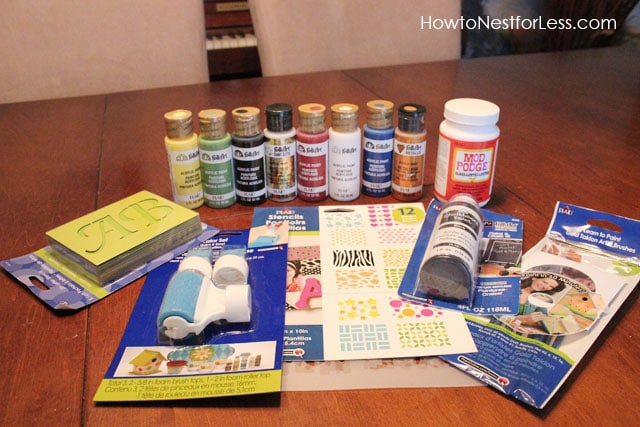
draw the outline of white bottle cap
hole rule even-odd
[[[500,109],[496,104],[485,100],[472,98],[459,98],[446,101],[444,109],[444,115],[445,119],[464,125],[480,126],[496,124],[498,120]]]

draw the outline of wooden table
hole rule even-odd
[[[0,185],[0,259],[26,254],[45,245],[44,231],[144,188],[170,198],[170,190],[163,139],[163,113],[174,108],[201,109],[214,107],[229,110],[244,105],[263,107],[274,102],[288,102],[295,106],[308,102],[332,103],[349,102],[364,106],[370,99],[383,98],[397,103],[416,102],[427,105],[428,152],[424,204],[432,198],[437,126],[442,119],[444,101],[456,97],[481,97],[501,106],[500,126],[502,133],[493,197],[487,208],[524,218],[526,250],[543,237],[557,199],[634,218],[640,218],[640,50],[629,47],[603,49],[476,59],[235,81],[67,99],[0,105]],[[0,275],[3,362],[0,372],[0,425],[266,425],[315,425],[492,424],[620,425],[635,424],[640,392],[640,307],[636,290],[568,382],[544,411],[533,410],[487,387],[403,389],[313,392],[282,392],[280,399],[212,400],[179,404],[97,405],[91,400],[108,367],[142,284],[142,279],[89,308],[67,316],[52,312],[3,271]],[[248,228],[253,208],[237,205],[224,210],[198,209],[204,221],[222,229]],[[361,197],[356,203],[387,203],[395,199]]]

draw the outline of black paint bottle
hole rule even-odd
[[[253,107],[239,107],[232,111],[234,129],[232,135],[233,157],[234,176],[237,200],[241,205],[259,205],[267,200],[265,168],[264,136],[260,126],[260,109]]]

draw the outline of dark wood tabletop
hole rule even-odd
[[[544,236],[557,200],[633,218],[640,219],[640,50],[631,46],[598,49],[508,56],[241,80],[75,98],[0,105],[0,260],[23,255],[46,246],[45,231],[143,189],[171,198],[162,114],[178,107],[196,112],[206,108],[264,107],[273,102],[287,102],[295,106],[308,102],[365,104],[371,99],[387,99],[395,103],[416,102],[427,106],[428,149],[423,204],[432,199],[438,127],[446,100],[457,97],[479,97],[499,104],[501,136],[493,194],[488,209],[521,217],[525,225],[524,250],[528,249]],[[347,425],[535,425],[547,422],[556,425],[631,425],[637,422],[637,404],[640,400],[640,308],[637,288],[550,404],[540,412],[486,387],[351,390],[343,391],[283,392],[278,396],[236,399],[213,399],[175,403],[96,405],[92,400],[117,347],[144,279],[138,280],[104,300],[72,314],[55,314],[3,270],[0,276],[2,331],[0,340],[4,361],[0,367],[1,425]],[[221,229],[249,228],[254,208],[237,205],[226,209],[198,208],[203,221]],[[361,197],[352,203],[390,203],[396,199]],[[309,204],[297,199],[288,205]],[[323,204],[340,204],[328,198]]]

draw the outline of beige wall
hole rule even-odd
[[[452,0],[250,0],[251,9],[258,45],[263,75],[268,76],[327,70],[343,69],[425,62],[460,58],[460,30],[441,30],[421,28],[422,17],[437,19],[456,19],[460,17],[461,2]]]
[[[196,83],[208,81],[205,45],[203,1],[199,0],[3,0],[0,12],[0,103],[75,96]]]

